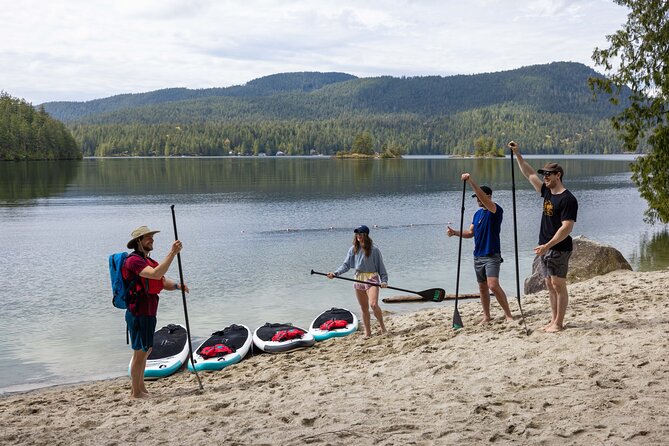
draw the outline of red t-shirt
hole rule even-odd
[[[148,293],[149,286],[147,284],[148,279],[139,276],[139,273],[148,266],[155,268],[160,264],[158,262],[135,251],[133,255],[129,255],[123,265],[122,272],[124,279],[129,280],[136,280],[135,290],[137,297],[134,303],[128,304],[128,309],[133,315],[140,316],[156,316],[159,300],[158,294],[152,294]]]

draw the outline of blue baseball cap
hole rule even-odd
[[[362,225],[354,229],[354,233],[358,233],[369,234],[369,229],[366,225]]]

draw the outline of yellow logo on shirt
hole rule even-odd
[[[543,209],[544,215],[551,217],[553,216],[554,212],[554,208],[552,202],[549,200],[545,200],[544,203]]]

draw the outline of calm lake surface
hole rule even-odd
[[[309,275],[311,269],[327,272],[340,265],[353,238],[352,228],[364,223],[373,229],[370,235],[383,254],[392,286],[417,290],[440,286],[450,293],[455,291],[459,239],[445,237],[446,224],[459,227],[462,192],[461,172],[471,172],[476,180],[493,188],[495,201],[504,208],[502,284],[510,298],[512,311],[517,315],[513,229],[512,185],[509,159],[406,158],[401,160],[337,160],[321,157],[299,158],[267,158],[88,159],[78,162],[0,163],[0,268],[5,274],[0,291],[0,392],[125,375],[131,352],[126,344],[123,311],[112,308],[107,255],[124,249],[132,229],[143,224],[162,230],[156,236],[153,257],[161,262],[174,238],[170,205],[175,204],[179,235],[184,244],[182,262],[185,281],[190,285],[189,319],[195,342],[232,323],[243,323],[253,329],[267,322],[290,322],[306,328],[319,312],[337,305],[360,313],[350,282]],[[575,232],[618,248],[637,271],[669,266],[669,242],[665,226],[647,226],[642,219],[646,205],[630,179],[631,156],[556,157],[566,170],[565,184],[580,201]],[[529,275],[537,239],[542,200],[515,168],[521,282]],[[158,315],[158,326],[184,322],[181,293],[163,292]],[[460,293],[477,291],[472,264],[473,240],[463,240]],[[466,195],[465,226],[469,225],[477,206],[468,187]],[[444,304],[383,305],[384,309],[402,312]],[[526,157],[536,169],[550,159],[543,157]],[[168,275],[178,279],[176,260]],[[384,289],[382,298],[402,293]],[[449,329],[451,320],[434,320]],[[465,319],[478,315],[462,313]]]

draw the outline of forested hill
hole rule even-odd
[[[473,153],[476,141],[499,146],[510,137],[521,139],[528,151],[536,153],[596,153],[620,151],[620,144],[608,120],[620,110],[603,98],[594,99],[586,80],[599,74],[581,63],[556,62],[497,73],[449,76],[359,78],[341,73],[284,73],[257,79],[242,86],[198,90],[172,89],[132,95],[123,95],[82,103],[48,103],[43,105],[54,117],[66,121],[81,144],[85,155],[222,155],[230,152],[246,154],[268,153],[307,154],[314,151],[327,154],[350,149],[356,136],[369,135],[376,152],[389,148],[415,154]]]
[[[167,89],[139,94],[120,95],[87,102],[56,102],[43,104],[46,111],[55,118],[65,122],[76,120],[83,122],[103,124],[114,123],[182,123],[227,120],[243,121],[296,119],[305,120],[338,118],[344,114],[361,116],[411,113],[421,116],[447,115],[477,108],[503,104],[515,104],[550,113],[573,113],[597,116],[609,116],[615,111],[604,101],[594,102],[586,82],[588,77],[598,75],[592,69],[578,63],[551,63],[495,73],[441,77],[437,76],[398,78],[388,76],[373,78],[360,78],[340,73],[285,73],[260,78],[241,86],[195,90],[181,89]]]
[[[357,77],[343,73],[329,73],[304,72],[300,73],[285,73],[272,75],[253,80],[242,86],[235,86],[224,88],[195,89],[177,88],[163,89],[145,93],[116,95],[108,98],[98,99],[85,102],[51,102],[42,104],[46,111],[52,116],[63,121],[70,121],[79,119],[87,116],[112,112],[118,110],[183,101],[222,97],[236,97],[249,98],[267,96],[289,92],[308,92],[319,89],[328,84],[350,80]]]
[[[32,105],[21,99],[12,97],[0,91],[0,161],[13,160],[42,160],[65,159],[78,159],[82,158],[82,152],[72,135],[64,125],[50,117],[42,108],[35,110]]]

